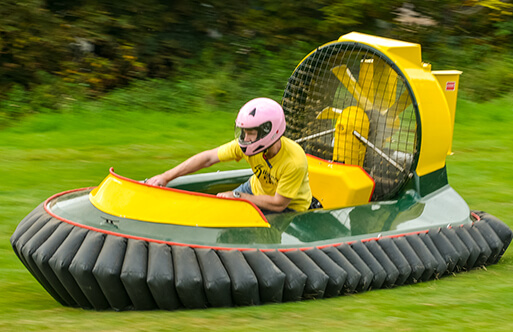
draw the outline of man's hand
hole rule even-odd
[[[226,192],[222,192],[217,194],[217,197],[230,198],[235,198],[233,194],[233,191],[228,191]]]
[[[189,174],[204,168],[211,166],[216,163],[220,161],[218,157],[217,152],[219,148],[215,148],[215,149],[204,151],[197,154],[191,157],[177,166],[161,174],[154,176],[145,182],[150,185],[159,186],[166,186],[168,182],[174,179],[184,175]]]
[[[154,176],[146,181],[145,183],[150,185],[157,186],[166,186],[168,181],[167,182],[162,173],[158,175]]]
[[[292,199],[279,195],[277,192],[274,196],[264,195],[255,195],[244,193],[240,193],[240,198],[251,202],[257,206],[261,209],[277,212],[282,212],[288,206]],[[235,198],[232,191],[225,192],[217,193],[217,197],[230,198]]]

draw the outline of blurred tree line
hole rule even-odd
[[[505,0],[411,0],[319,0],[315,1],[295,0],[202,0],[127,0],[123,1],[105,0],[4,0],[0,9],[0,111],[5,117],[28,112],[58,110],[62,104],[78,95],[95,97],[112,89],[125,86],[134,80],[175,77],[189,71],[208,76],[229,64],[228,79],[237,80],[239,75],[274,54],[287,56],[292,49],[304,55],[315,47],[333,40],[350,31],[356,31],[420,43],[423,48],[423,58],[437,69],[461,69],[474,77],[466,88],[471,98],[481,101],[513,90],[513,61],[510,55],[513,43],[513,3]],[[292,59],[283,58],[289,74],[302,57]],[[213,94],[223,95],[228,92],[221,90]],[[278,70],[279,64],[268,68]],[[481,86],[485,81],[489,83],[485,88]]]

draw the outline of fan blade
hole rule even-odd
[[[317,115],[316,119],[336,119],[339,117],[343,110],[337,108],[331,107],[326,107]]]
[[[373,108],[373,104],[369,99],[366,94],[361,87],[345,64],[332,68],[331,70],[339,80],[347,89],[353,96],[356,100],[361,109],[368,110]]]
[[[393,105],[389,108],[383,111],[382,112],[383,115],[387,115],[389,117],[396,117],[400,115],[411,103],[411,99],[408,90],[405,90],[398,99],[396,99]]]
[[[358,81],[361,86],[362,90],[367,96],[367,97],[373,105],[375,101],[375,90],[374,67],[374,59],[363,59],[360,64],[360,68],[359,77]]]
[[[385,110],[391,107],[394,102],[396,98],[397,77],[397,73],[387,64],[383,61],[379,61],[379,58],[374,64],[374,86],[376,87],[375,94],[375,98],[374,103],[377,109],[381,111]]]
[[[385,110],[380,113],[386,117],[386,127],[393,129],[389,132],[388,136],[392,136],[395,130],[399,129],[400,125],[400,119],[399,115],[411,104],[410,96],[408,90],[405,90],[401,95],[390,108]],[[389,139],[390,137],[386,138]]]

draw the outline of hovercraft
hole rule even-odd
[[[450,153],[459,76],[458,71],[432,71],[430,65],[422,62],[420,45],[357,33],[350,33],[316,49],[302,60],[290,77],[282,101],[288,125],[286,135],[300,144],[307,154],[312,193],[323,207],[307,211],[265,215],[249,201],[216,197],[215,193],[233,189],[251,177],[251,169],[189,175],[172,181],[163,189],[117,175],[113,169],[98,187],[73,190],[51,196],[21,221],[11,238],[12,247],[24,265],[49,293],[62,305],[97,310],[136,310],[223,307],[324,298],[415,283],[498,262],[511,241],[513,233],[503,222],[485,212],[474,212],[448,183],[445,158]]]

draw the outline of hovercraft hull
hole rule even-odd
[[[407,194],[397,201],[379,202],[355,207],[268,216],[270,227],[195,227],[146,222],[109,215],[95,208],[88,200],[90,189],[83,189],[56,195],[39,206],[22,221],[11,238],[13,249],[26,267],[51,295],[63,305],[98,310],[138,310],[218,307],[317,299],[415,283],[434,279],[457,272],[496,263],[509,245],[513,233],[504,223],[485,213],[470,213],[465,202],[447,185],[428,197],[420,198]],[[451,205],[453,213],[439,213],[444,204]]]

